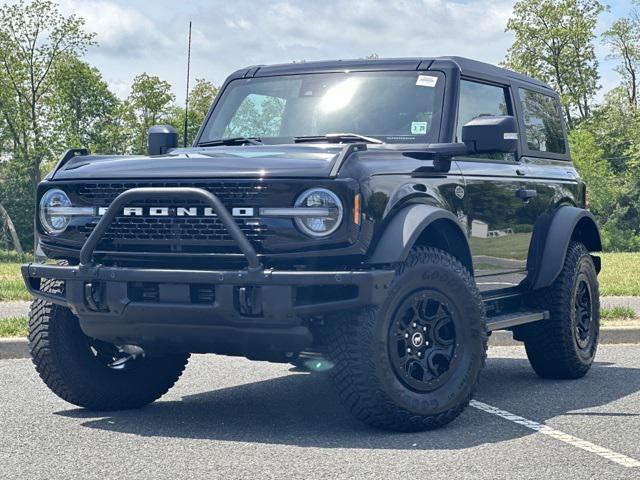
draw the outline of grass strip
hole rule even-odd
[[[28,329],[28,319],[25,315],[21,317],[13,317],[4,319],[0,319],[0,337],[23,337],[27,335]]]

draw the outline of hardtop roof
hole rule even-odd
[[[258,77],[280,75],[310,73],[333,72],[348,70],[368,71],[381,70],[405,70],[410,71],[425,68],[432,62],[449,62],[459,68],[462,75],[476,77],[508,78],[536,85],[551,90],[549,85],[537,79],[494,65],[467,58],[455,56],[435,57],[387,58],[379,59],[359,59],[303,62],[267,65],[257,65],[243,69],[243,76],[254,76]]]

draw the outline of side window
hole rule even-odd
[[[286,103],[284,99],[279,97],[254,94],[249,94],[242,101],[224,131],[224,138],[239,137],[261,137],[265,136],[272,137],[276,137],[280,135],[283,111]]]
[[[507,115],[511,115],[512,111],[511,104],[507,88],[475,82],[467,80],[462,80],[460,84],[460,97],[457,124],[456,141],[462,142],[462,129],[464,125],[475,118],[482,116]],[[510,160],[514,159],[514,154],[499,154],[495,155],[474,155],[474,157]]]
[[[566,154],[566,147],[561,115],[558,105],[554,97],[540,93],[524,89],[519,89],[519,93],[523,108],[527,145],[530,150],[560,154]]]

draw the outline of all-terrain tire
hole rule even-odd
[[[551,287],[538,294],[536,304],[550,312],[550,317],[548,321],[533,323],[522,330],[527,356],[534,371],[542,378],[561,379],[573,379],[583,377],[589,370],[594,360],[598,345],[600,322],[599,286],[596,269],[588,250],[582,243],[573,242],[569,245],[562,271]],[[589,329],[579,327],[586,322],[586,315],[588,315]],[[588,301],[584,301],[585,287]]]
[[[29,321],[29,346],[33,362],[40,376],[45,383],[56,395],[72,404],[92,410],[107,411],[138,408],[153,402],[166,393],[178,380],[188,361],[189,354],[179,354],[163,357],[141,357],[131,360],[131,365],[126,368],[118,369],[110,367],[105,359],[96,353],[89,338],[85,336],[80,327],[78,318],[67,308],[38,299],[32,302]],[[55,293],[61,292],[64,287],[63,283],[53,280],[47,280],[43,285],[43,290]]]
[[[406,260],[395,267],[395,276],[386,301],[378,307],[364,309],[356,313],[340,315],[327,323],[327,344],[329,360],[334,363],[331,373],[342,401],[355,417],[374,427],[399,431],[417,431],[439,428],[452,421],[466,408],[476,389],[486,357],[487,339],[484,305],[471,273],[455,258],[446,252],[433,248],[417,247],[412,249]],[[406,315],[403,309],[407,299],[413,299],[412,294],[422,298],[440,298],[444,306],[442,312],[449,311],[456,315],[454,346],[455,357],[449,365],[450,370],[429,382],[433,388],[413,377],[416,365],[411,359],[405,364],[410,366],[403,374],[394,362],[397,339],[392,335],[397,324],[401,329]],[[415,303],[416,312],[432,308],[429,304]],[[427,360],[429,342],[425,342],[423,358]],[[425,370],[421,375],[431,377],[431,371]],[[416,331],[420,332],[424,328],[418,325]],[[438,315],[432,311],[424,315]]]

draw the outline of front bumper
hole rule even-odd
[[[309,320],[324,314],[378,304],[384,301],[395,272],[388,270],[366,271],[280,271],[264,268],[251,243],[240,229],[231,215],[216,195],[198,188],[167,188],[136,188],[125,191],[114,200],[83,246],[79,256],[80,266],[61,266],[30,264],[21,267],[25,282],[32,295],[69,308],[79,319],[82,330],[88,336],[116,344],[133,344],[147,348],[178,349],[191,352],[209,352],[269,358],[273,352],[296,353],[314,344]],[[124,268],[96,265],[93,258],[96,247],[121,208],[134,201],[165,198],[199,200],[211,206],[247,260],[247,268],[235,271],[220,271]],[[43,286],[43,278],[64,281],[64,288],[57,294]]]
[[[385,300],[394,272],[389,270],[362,271],[278,271],[271,269],[228,271],[170,270],[124,268],[100,266],[64,266],[29,264],[21,268],[28,290],[34,296],[68,308],[79,317],[81,327],[88,336],[113,343],[178,349],[193,352],[211,352],[250,356],[265,352],[296,352],[312,346],[313,340],[307,320],[312,317],[379,304]],[[53,293],[42,288],[44,279],[55,279],[65,282],[61,293]],[[212,292],[203,300],[193,293],[205,290]],[[142,298],[140,292],[154,292],[147,298]]]

